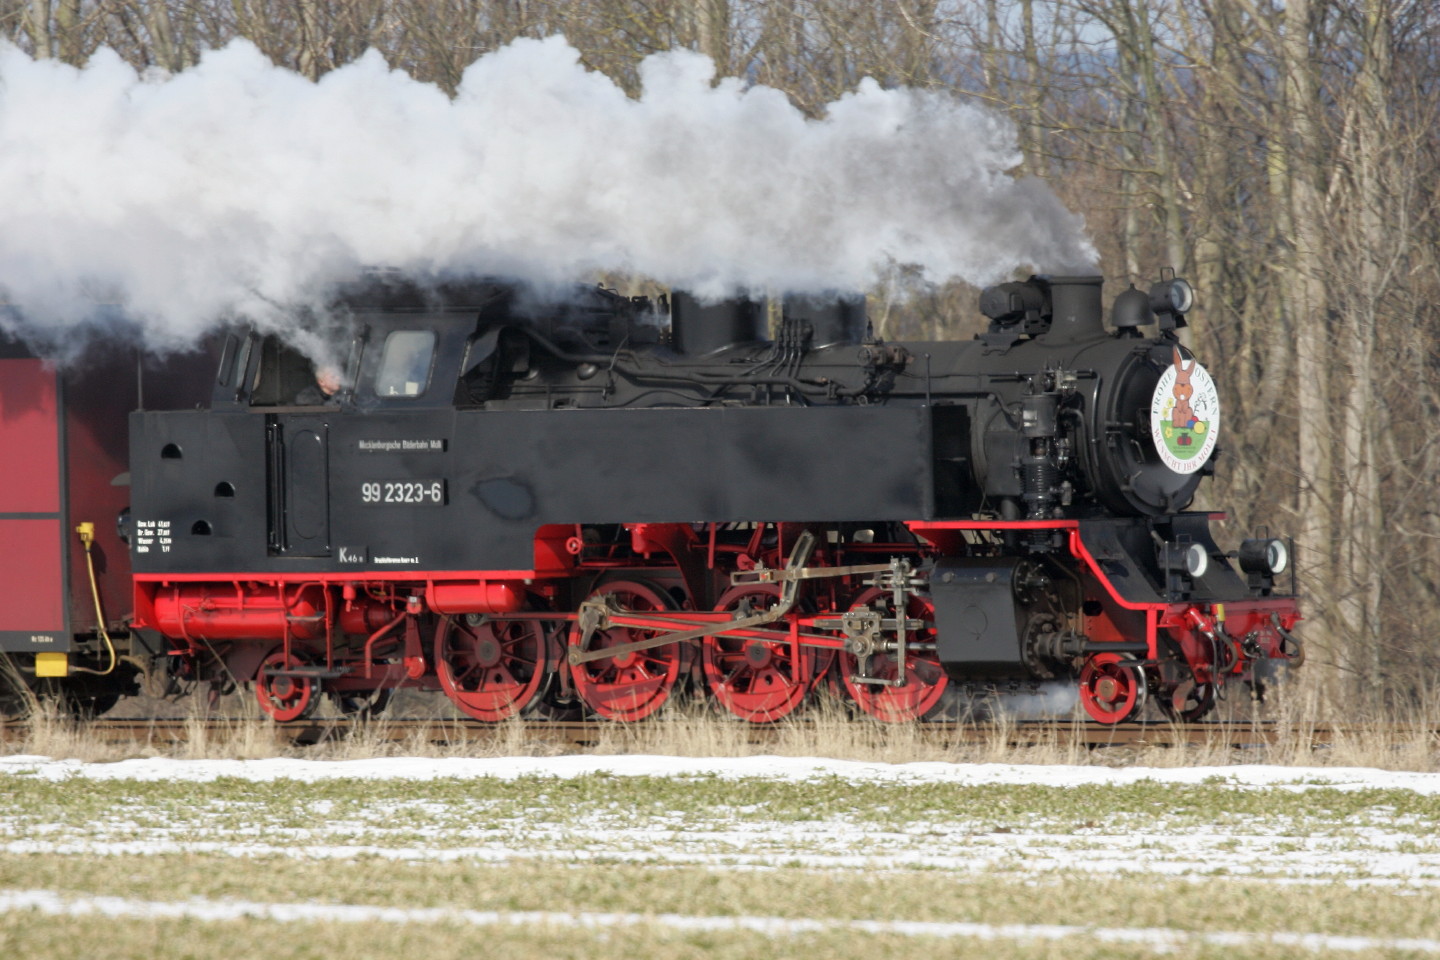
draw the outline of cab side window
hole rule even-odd
[[[436,344],[435,331],[392,331],[385,340],[375,380],[375,394],[381,397],[419,397],[426,391]]]
[[[251,386],[250,402],[251,406],[270,406],[291,404],[297,392],[314,383],[315,374],[311,361],[302,354],[284,344],[275,337],[266,337],[260,344],[261,351],[255,381]],[[243,375],[244,363],[237,363],[238,375]]]

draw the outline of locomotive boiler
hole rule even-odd
[[[1212,514],[1187,510],[1215,458],[1223,420],[1211,375],[1177,339],[1193,296],[1177,278],[1117,296],[1106,324],[1100,278],[1046,276],[986,289],[979,302],[990,328],[972,341],[885,342],[872,333],[861,297],[706,303],[680,292],[655,301],[590,288],[548,301],[509,285],[479,281],[426,286],[375,276],[338,297],[348,319],[338,393],[315,393],[312,364],[275,337],[240,329],[223,338],[209,402],[193,409],[139,409],[129,417],[129,505],[120,526],[129,547],[133,615],[114,626],[144,669],[226,688],[246,683],[275,720],[300,720],[328,696],[343,713],[374,713],[400,686],[442,690],[464,714],[491,722],[528,712],[642,720],[687,690],[750,722],[777,721],[828,695],[886,722],[961,715],[972,696],[1073,683],[1089,716],[1108,724],[1138,717],[1151,698],[1167,716],[1198,720],[1228,683],[1255,682],[1257,667],[1301,656],[1288,542],[1256,537],[1227,552],[1211,536]],[[97,656],[92,638],[78,637],[75,664]]]

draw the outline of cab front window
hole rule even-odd
[[[381,397],[419,397],[426,391],[435,350],[436,334],[432,331],[410,331],[392,331],[385,340],[375,380],[375,394]]]

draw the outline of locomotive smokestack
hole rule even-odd
[[[677,353],[699,356],[738,344],[769,341],[766,303],[743,299],[733,299],[705,305],[686,291],[674,290],[670,297],[672,346]]]
[[[1053,343],[1083,341],[1106,335],[1101,300],[1103,276],[1053,276],[1049,277],[1052,311],[1052,323],[1044,339]]]

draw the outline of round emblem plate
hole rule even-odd
[[[1190,474],[1198,470],[1208,461],[1217,441],[1220,418],[1219,398],[1213,380],[1198,360],[1185,361],[1177,349],[1173,354],[1173,362],[1161,375],[1152,398],[1150,420],[1155,447],[1166,466],[1177,473]]]

